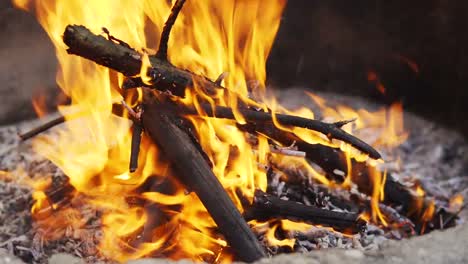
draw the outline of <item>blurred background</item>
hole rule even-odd
[[[284,13],[279,32],[268,62],[268,84],[279,88],[302,87],[315,91],[328,91],[365,97],[387,104],[396,101],[402,101],[405,109],[411,111],[468,135],[468,124],[465,120],[468,108],[468,0],[415,0],[411,1],[359,0],[348,1],[344,0],[313,1],[309,0],[289,0]],[[0,0],[0,125],[12,123],[35,116],[31,102],[32,97],[41,94],[48,95],[41,99],[45,105],[55,105],[58,90],[55,83],[56,62],[53,48],[45,34],[32,15],[13,8],[9,0]]]

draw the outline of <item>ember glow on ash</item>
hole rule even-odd
[[[60,69],[57,75],[57,82],[64,93],[71,98],[71,105],[58,107],[63,114],[77,111],[90,113],[84,117],[71,119],[63,129],[52,135],[34,139],[35,150],[52,161],[69,177],[71,185],[76,189],[75,196],[102,212],[102,237],[98,252],[106,257],[120,262],[151,255],[163,256],[176,259],[189,258],[196,260],[229,261],[233,257],[224,249],[228,244],[216,230],[216,225],[198,198],[173,178],[173,172],[160,151],[148,138],[143,137],[139,159],[139,168],[132,174],[128,168],[131,145],[130,121],[112,114],[112,105],[123,100],[120,89],[124,77],[88,60],[68,54],[62,35],[67,25],[82,24],[100,35],[104,27],[114,36],[120,38],[141,52],[142,64],[141,77],[144,82],[151,82],[145,72],[150,63],[147,55],[155,52],[144,47],[159,42],[158,38],[147,36],[159,36],[172,7],[167,1],[126,1],[106,0],[94,1],[14,0],[17,6],[35,13],[55,46]],[[314,118],[314,113],[308,109],[287,110],[266,94],[265,86],[266,76],[265,64],[276,34],[286,2],[281,0],[245,1],[188,0],[174,25],[169,43],[169,60],[176,66],[215,80],[222,73],[226,73],[223,83],[227,90],[217,97],[216,105],[233,107],[237,124],[245,124],[245,119],[237,109],[240,104],[248,102],[257,104],[258,108],[271,109],[275,112]],[[309,144],[321,144],[338,148],[346,152],[348,169],[345,173],[346,181],[337,184],[315,168],[303,157],[289,156],[273,151],[266,136],[259,136],[255,143],[233,121],[207,117],[200,106],[200,99],[211,100],[196,84],[194,89],[187,90],[183,104],[195,107],[200,115],[186,117],[192,122],[199,142],[212,164],[212,170],[240,211],[244,210],[241,200],[245,198],[252,202],[255,190],[267,191],[267,164],[272,161],[284,168],[302,168],[312,181],[335,188],[351,189],[353,185],[351,181],[351,160],[366,161],[368,157],[346,144],[307,129],[286,127],[273,118],[276,127],[291,132]],[[321,106],[322,114],[332,122],[357,118],[355,122],[344,126],[344,130],[351,133],[373,131],[372,146],[380,148],[394,148],[406,140],[407,135],[403,128],[402,105],[397,104],[373,113],[342,106],[334,109],[327,106],[323,99],[311,94],[311,99]],[[58,207],[45,193],[50,183],[40,182],[35,185],[33,215],[40,225],[49,226],[59,229],[69,225],[83,225],[78,211],[68,208],[44,215],[45,210]],[[275,230],[280,227],[287,232],[302,232],[315,227],[309,224],[282,220],[272,223],[249,221],[254,230],[264,229],[270,245],[288,246],[293,247],[295,239],[291,237],[282,239],[275,237]],[[387,220],[380,211],[378,202],[382,201],[386,172],[372,174],[371,211],[361,217],[378,225],[387,225]],[[158,183],[167,182],[170,187],[150,190],[143,186],[151,179]],[[128,99],[127,104],[134,107],[141,98],[142,90],[136,90],[132,100]],[[423,221],[429,221],[434,211],[429,210],[423,214]],[[156,204],[157,212],[149,210],[148,204]],[[157,223],[148,230],[148,222]],[[453,200],[454,206],[460,203],[458,198]],[[48,239],[58,239],[52,233]],[[242,197],[238,197],[237,190],[241,190]],[[384,161],[373,161],[375,166]],[[131,203],[132,199],[144,202]]]

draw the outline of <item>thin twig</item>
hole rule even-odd
[[[19,133],[18,136],[24,141],[29,139],[33,137],[67,121],[88,115],[92,112],[88,110],[82,110],[82,109],[74,113],[68,114],[65,116],[59,112],[59,116],[24,133]],[[120,105],[116,105],[118,104],[113,104],[113,113],[116,107],[122,105],[124,109],[128,111],[130,118],[134,121],[140,118],[141,114],[134,111],[122,100]],[[123,116],[123,109],[118,109],[117,113],[118,112],[122,112],[118,116]],[[133,111],[131,113],[129,109]]]
[[[161,36],[158,50],[155,56],[160,59],[163,60],[167,61],[167,57],[168,43],[170,35],[171,30],[185,2],[185,0],[177,0],[171,10],[171,13],[165,23]]]
[[[29,131],[25,133],[19,134],[18,136],[24,141],[33,137],[41,133],[46,131],[51,128],[55,126],[63,123],[66,121],[64,116],[61,114],[57,117],[37,127],[36,127]]]

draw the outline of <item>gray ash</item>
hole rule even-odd
[[[32,202],[30,182],[41,179],[42,175],[53,175],[58,181],[66,179],[62,172],[50,162],[34,153],[29,142],[21,142],[17,136],[18,129],[34,126],[34,122],[26,122],[13,126],[0,128],[0,170],[4,172],[0,176],[0,248],[31,263],[46,263],[52,254],[60,252],[70,253],[92,263],[101,260],[97,251],[97,246],[101,237],[100,213],[80,201],[79,195],[74,195],[67,206],[79,211],[84,220],[81,227],[69,227],[62,230],[53,230],[62,238],[55,240],[48,240],[44,238],[50,230],[42,230],[32,218],[30,213]],[[460,135],[411,114],[405,114],[406,126],[410,133],[409,139],[392,153],[388,150],[381,150],[385,158],[399,156],[401,161],[389,161],[385,165],[395,178],[407,185],[420,184],[428,196],[433,197],[436,203],[447,207],[449,198],[458,193],[467,198],[468,192],[468,143]],[[378,248],[388,239],[397,240],[417,234],[400,214],[401,207],[386,207],[382,204],[380,209],[393,218],[392,222],[401,225],[384,228],[369,224],[365,230],[351,234],[344,234],[325,227],[312,226],[309,230],[292,232],[282,229],[280,225],[276,231],[276,238],[295,238],[294,247],[269,246],[266,239],[266,230],[255,230],[260,241],[267,247],[270,254],[293,252],[306,252],[327,248],[371,250]],[[311,181],[302,171],[292,171],[282,172],[278,169],[270,168],[268,187],[267,192],[281,199],[293,201],[306,205],[339,212],[359,213],[369,208],[369,199],[353,189],[349,191],[331,188]],[[304,98],[302,91],[291,90],[278,95],[284,105],[316,107]],[[364,107],[375,108],[375,106],[361,99],[331,95],[322,95],[330,102],[344,103],[355,108]],[[461,221],[468,216],[468,211],[464,210],[460,214]],[[277,223],[273,221],[270,225]]]

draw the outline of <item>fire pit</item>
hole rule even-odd
[[[178,1],[171,5],[165,2],[145,2],[139,6],[119,1],[117,10],[129,10],[123,17],[109,16],[101,4],[85,8],[71,4],[46,2],[16,3],[19,7],[34,10],[54,43],[61,68],[57,82],[69,99],[70,104],[59,106],[60,113],[35,122],[4,128],[1,170],[4,211],[2,246],[9,253],[31,262],[46,262],[49,256],[58,252],[71,253],[89,262],[104,261],[124,261],[152,257],[217,262],[237,260],[251,262],[282,253],[307,252],[325,248],[376,250],[386,241],[412,237],[455,226],[463,220],[463,200],[468,182],[462,175],[466,170],[466,142],[458,135],[412,115],[406,116],[408,127],[404,130],[401,104],[382,107],[361,99],[327,94],[313,94],[300,90],[274,91],[265,85],[265,62],[278,28],[284,1],[254,2],[235,1],[221,6],[214,1]],[[160,36],[157,51],[145,49],[148,34]],[[360,251],[349,251],[349,255],[364,256]],[[369,81],[377,81],[377,77],[369,75]]]

